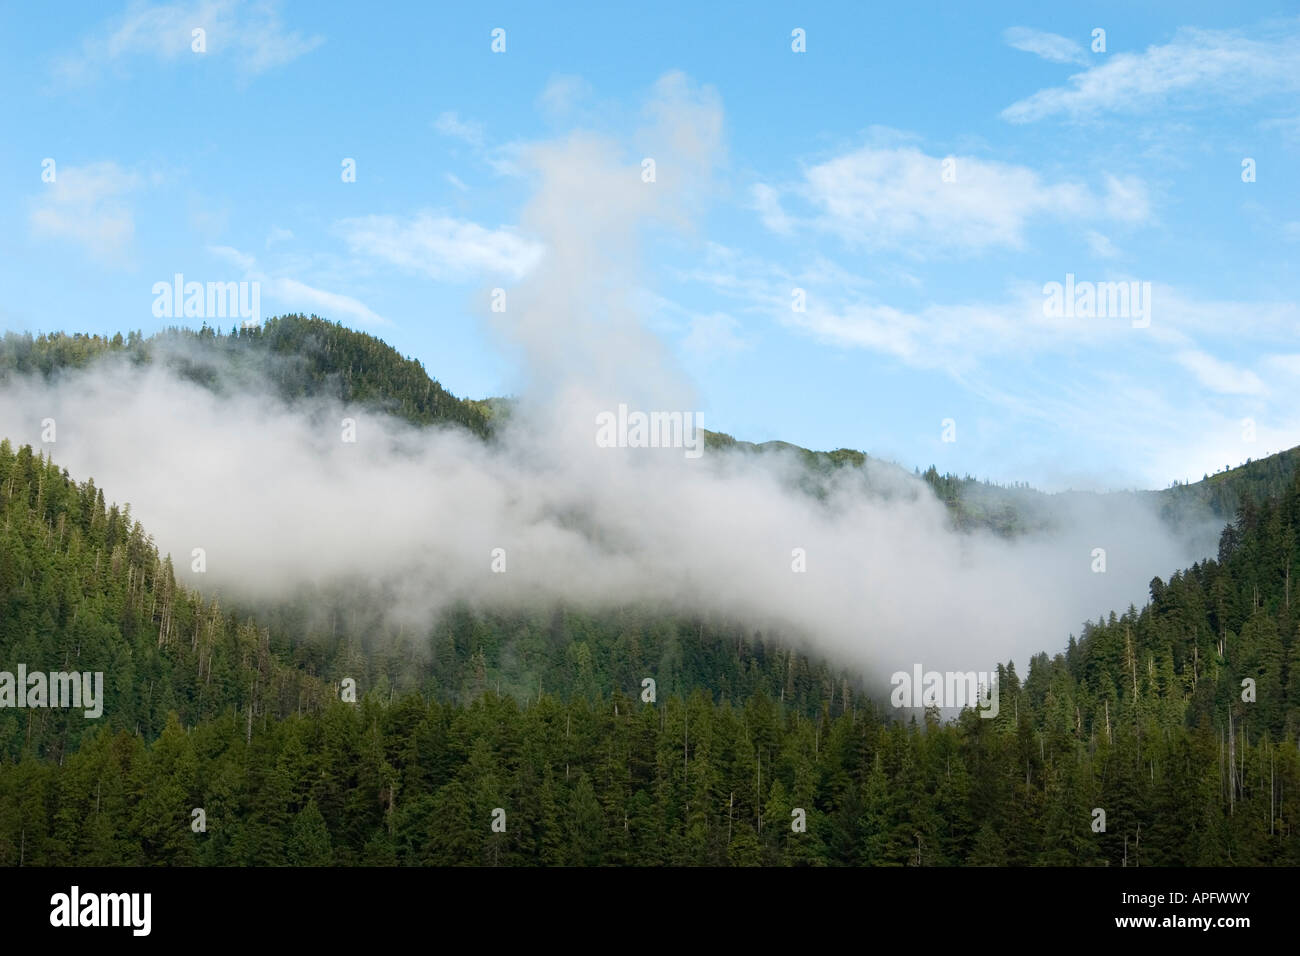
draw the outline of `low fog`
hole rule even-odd
[[[634,410],[696,411],[700,400],[637,308],[645,284],[636,244],[658,233],[692,234],[692,216],[723,158],[721,112],[713,96],[670,76],[657,86],[640,139],[653,144],[657,182],[642,182],[640,157],[587,133],[523,151],[537,190],[521,217],[521,228],[547,248],[533,275],[509,289],[506,313],[485,312],[482,317],[522,363],[516,411],[497,439],[488,443],[454,429],[417,429],[373,411],[326,401],[288,406],[246,374],[216,392],[176,377],[162,360],[140,368],[115,359],[44,381],[13,381],[0,392],[0,435],[45,451],[80,481],[92,477],[109,499],[127,503],[189,585],[255,602],[341,579],[389,589],[394,619],[424,628],[454,600],[486,608],[567,602],[596,609],[634,603],[727,616],[799,637],[843,664],[877,675],[909,669],[990,670],[996,662],[1061,650],[1083,622],[1145,601],[1149,581],[1206,556],[1217,529],[1178,539],[1133,495],[1049,498],[1054,530],[1013,539],[951,530],[945,509],[923,483],[888,465],[837,472],[823,501],[796,490],[798,463],[782,455],[707,450],[696,460],[677,449],[601,448],[595,442],[597,415],[624,403]],[[189,573],[193,548],[206,549],[207,573]],[[57,442],[41,445],[41,421],[56,420]],[[1106,573],[1093,572],[1094,548],[1106,549]],[[491,570],[495,548],[505,551],[505,574]],[[796,547],[806,553],[806,572],[791,570]],[[344,441],[343,419],[355,419],[355,442]]]

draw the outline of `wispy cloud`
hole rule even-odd
[[[764,226],[774,233],[788,236],[793,230],[794,223],[782,206],[779,192],[769,184],[759,183],[753,186],[751,193],[753,201],[752,207],[758,214]]]
[[[1294,381],[1300,383],[1300,354],[1292,353],[1271,355],[1266,360],[1266,364],[1288,376],[1293,377]],[[1300,388],[1300,384],[1295,387]]]
[[[1092,68],[1070,77],[1069,86],[1046,88],[1005,108],[1001,116],[1012,123],[1027,123],[1057,115],[1079,118],[1111,112],[1139,113],[1174,105],[1201,106],[1213,102],[1247,101],[1271,94],[1292,93],[1300,89],[1300,33],[1294,20],[1259,31],[1258,38],[1237,30],[1180,29],[1169,43],[1149,46],[1143,53],[1114,53]]]
[[[551,77],[538,97],[537,104],[542,112],[556,119],[561,119],[569,116],[581,102],[592,95],[592,87],[583,77],[571,74],[558,74]]]
[[[482,273],[518,279],[530,273],[542,257],[543,247],[508,228],[488,229],[475,223],[425,211],[410,218],[382,215],[346,219],[339,222],[337,227],[353,253],[369,256],[422,274],[437,280],[459,280]]]
[[[713,245],[699,266],[676,273],[680,281],[699,284],[736,303],[739,310],[766,317],[833,348],[870,350],[916,369],[937,369],[961,380],[975,374],[1005,375],[1007,361],[1022,369],[1051,355],[1063,358],[1088,354],[1150,355],[1141,365],[1147,372],[1170,363],[1193,374],[1212,393],[1276,399],[1297,389],[1285,385],[1300,361],[1293,353],[1281,351],[1300,337],[1300,307],[1288,302],[1217,301],[1156,282],[1145,305],[1151,326],[1134,329],[1131,317],[1062,318],[1045,315],[1043,281],[1024,279],[1009,281],[1004,296],[983,301],[925,302],[905,306],[821,258],[806,268],[791,270],[780,264]],[[1258,371],[1242,368],[1222,357],[1234,350],[1254,355]],[[804,293],[798,309],[793,306],[791,289],[799,287]],[[1170,387],[1180,387],[1178,375],[1160,380]],[[1128,282],[1129,276],[1112,274],[1101,279]],[[1106,252],[1105,237],[1095,237]]]
[[[1134,328],[1127,318],[1052,318],[1044,315],[1041,280],[1009,282],[1004,296],[983,301],[900,302],[868,284],[851,287],[838,280],[837,269],[824,263],[802,270],[714,246],[697,267],[677,273],[681,282],[697,282],[734,303],[735,312],[761,316],[829,348],[870,353],[920,374],[931,372],[946,376],[968,400],[994,403],[1020,428],[1043,428],[1056,435],[1066,431],[1125,456],[1132,480],[1163,485],[1171,476],[1190,477],[1294,444],[1297,422],[1294,410],[1300,398],[1300,358],[1292,346],[1300,336],[1300,308],[1289,302],[1220,301],[1158,283],[1152,287],[1150,328]],[[806,292],[801,311],[794,309],[790,290],[797,286]],[[1009,440],[1017,455],[1022,451],[1023,438]],[[1256,425],[1249,433],[1242,424],[1247,417]],[[1115,480],[1101,468],[1097,479]]]
[[[1109,237],[1096,231],[1090,230],[1085,236],[1089,246],[1094,255],[1100,258],[1113,258],[1119,256],[1119,251]]]
[[[456,111],[445,111],[436,118],[433,124],[434,128],[440,133],[451,138],[458,139],[476,148],[481,148],[484,142],[484,127],[480,122],[463,120]]]
[[[749,343],[739,334],[740,324],[734,317],[721,312],[692,316],[689,332],[683,342],[683,346],[687,352],[708,357],[741,351],[749,347]]]
[[[119,262],[124,261],[134,236],[134,216],[124,196],[141,186],[142,177],[111,162],[99,162],[80,167],[63,166],[55,168],[55,181],[43,185],[28,217],[32,232],[36,237],[66,239],[82,244],[96,259]]]
[[[289,241],[293,239],[294,235],[291,230],[276,226],[272,226],[268,233],[265,243],[268,249],[274,244],[280,242]]]
[[[1179,364],[1192,373],[1202,385],[1220,394],[1241,395],[1262,395],[1265,391],[1265,385],[1256,374],[1198,350],[1180,352],[1176,357]]]
[[[1130,324],[1123,320],[1107,320],[1068,322],[1043,316],[1042,297],[1022,284],[1005,301],[987,303],[929,304],[911,310],[868,299],[825,298],[811,292],[804,312],[795,312],[787,305],[777,317],[786,325],[799,330],[830,346],[871,350],[900,360],[913,368],[942,370],[954,375],[965,375],[992,359],[1022,359],[1030,355],[1070,351],[1104,340],[1130,335]]]
[[[1089,62],[1087,53],[1081,45],[1075,41],[1053,33],[1018,26],[1007,29],[1002,36],[1006,43],[1016,49],[1034,54],[1051,62],[1085,64]]]
[[[1137,224],[1147,222],[1151,215],[1151,205],[1146,184],[1135,176],[1119,177],[1108,174],[1105,178],[1105,213],[1111,219],[1121,223]]]
[[[333,320],[353,320],[364,325],[377,326],[393,324],[353,296],[328,291],[308,284],[289,276],[270,274],[259,268],[255,257],[230,246],[210,246],[207,251],[237,267],[248,280],[260,283],[264,293],[283,304],[287,310],[298,312],[316,312]]]
[[[442,135],[465,144],[471,149],[473,155],[499,176],[522,178],[525,172],[520,161],[527,144],[516,140],[489,144],[484,124],[478,121],[464,118],[455,111],[443,111],[432,123],[433,128]],[[467,188],[459,178],[449,173],[446,178],[454,186],[463,191]]]
[[[1107,177],[1102,193],[1076,182],[1050,182],[1028,167],[963,156],[951,157],[931,156],[914,147],[880,148],[867,146],[807,168],[804,181],[781,191],[765,183],[753,187],[753,203],[766,227],[778,233],[790,233],[797,227],[832,233],[854,244],[876,249],[893,247],[921,259],[937,252],[978,252],[994,247],[1021,248],[1026,228],[1035,220],[1070,220],[1083,222],[1107,219],[1131,224],[1144,222],[1151,212],[1145,184],[1135,177]],[[815,211],[812,216],[796,217],[782,205],[782,193],[805,200]]]
[[[353,297],[316,288],[291,278],[277,277],[269,280],[269,292],[276,298],[292,304],[296,311],[301,311],[303,303],[333,319],[352,319],[366,325],[392,325],[389,321],[380,316],[363,303]]]
[[[222,245],[208,246],[208,251],[219,258],[229,262],[245,272],[251,271],[256,268],[256,258],[244,253],[234,247]]]
[[[56,75],[70,83],[90,82],[107,69],[117,67],[133,57],[147,56],[162,62],[172,62],[183,56],[228,57],[242,75],[253,76],[288,63],[323,44],[321,36],[308,36],[284,28],[275,0],[248,2],[241,0],[184,0],[170,4],[131,3],[123,14],[103,24],[97,31],[83,38],[76,53],[60,57],[55,64]],[[202,52],[196,51],[195,30],[202,30]]]

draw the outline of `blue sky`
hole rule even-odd
[[[695,383],[706,426],[756,441],[779,438],[816,448],[854,447],[901,463],[1047,487],[1162,487],[1300,443],[1300,192],[1300,20],[1293,4],[1087,4],[909,4],[885,12],[850,3],[803,8],[778,4],[486,5],[210,3],[63,4],[58,18],[15,4],[0,10],[0,78],[10,92],[0,110],[0,209],[4,210],[0,328],[34,331],[155,331],[152,285],[182,272],[190,281],[260,281],[262,312],[310,311],[383,337],[461,396],[512,393],[520,378],[519,358],[490,332],[485,297],[547,266],[547,248],[520,217],[537,188],[527,149],[588,129],[616,143],[631,175],[662,145],[645,139],[645,121],[672,88],[717,137],[688,228],[647,231],[633,289],[651,327]],[[1149,324],[1122,316],[1045,316],[1045,284],[1082,281],[1150,283]],[[491,51],[493,28],[505,29],[506,52]],[[193,27],[205,29],[206,52],[192,51]],[[343,159],[356,160],[356,182],[342,182]],[[791,50],[793,29],[806,31],[806,53]],[[43,159],[54,159],[55,181],[42,181]],[[955,421],[955,441],[942,441],[944,419]],[[793,289],[804,289],[805,311],[793,310]]]

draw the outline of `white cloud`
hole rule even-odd
[[[667,177],[677,177],[678,163],[690,163],[691,169],[682,169],[679,179],[684,180],[721,162],[725,157],[723,110],[718,92],[711,86],[695,86],[680,70],[665,74],[657,80],[643,110],[651,125],[641,133],[640,141],[649,156],[671,156],[675,160],[659,170],[659,184]]]
[[[447,111],[440,114],[434,121],[434,128],[440,133],[451,138],[458,139],[476,148],[482,147],[484,140],[484,129],[481,122],[462,120],[456,111]]]
[[[765,227],[776,234],[787,235],[792,231],[792,222],[782,207],[779,194],[776,189],[766,184],[760,183],[752,187],[753,205]]]
[[[1199,350],[1187,350],[1176,355],[1176,361],[1194,375],[1201,384],[1217,393],[1235,395],[1262,395],[1266,390],[1264,384],[1254,372],[1242,369]]]
[[[545,113],[555,118],[562,118],[572,113],[578,104],[590,96],[592,92],[591,85],[581,76],[569,74],[558,74],[552,76],[538,98],[538,107]]]
[[[1016,421],[1069,422],[1080,434],[1103,433],[1114,446],[1134,448],[1133,466],[1148,476],[1182,477],[1183,470],[1162,471],[1177,459],[1178,444],[1198,436],[1196,423],[1216,415],[1230,422],[1251,414],[1280,428],[1300,399],[1300,354],[1289,351],[1300,338],[1300,309],[1289,303],[1214,301],[1155,282],[1150,292],[1151,326],[1137,329],[1127,317],[1051,318],[1043,314],[1042,280],[1010,283],[1004,297],[984,302],[903,304],[890,300],[871,285],[855,288],[817,278],[834,274],[834,266],[797,271],[716,248],[697,268],[678,274],[680,281],[704,284],[748,313],[765,316],[830,348],[868,351],[916,370],[942,372],[969,394],[1005,407]],[[1135,463],[1158,451],[1142,433],[1166,422],[1161,442],[1171,457],[1150,470]],[[1225,357],[1241,350],[1250,355],[1257,372],[1234,364]],[[806,288],[805,312],[792,311],[790,289]],[[1085,277],[1095,281],[1130,281],[1132,276],[1102,273]],[[1183,372],[1190,372],[1201,388],[1189,387]]]
[[[209,246],[209,252],[239,269],[249,280],[259,283],[263,292],[282,303],[289,312],[315,312],[332,320],[351,319],[366,325],[388,325],[392,324],[356,298],[311,286],[296,279],[280,275],[270,275],[258,269],[256,258],[231,246]]]
[[[315,311],[332,319],[350,318],[367,325],[390,325],[390,322],[377,314],[363,303],[352,297],[323,290],[309,286],[295,279],[280,277],[270,280],[268,292],[276,298],[291,303],[294,311]],[[312,307],[303,310],[304,303]]]
[[[1214,300],[1194,295],[1185,295],[1173,289],[1155,286],[1152,297],[1159,303],[1160,314],[1156,321],[1163,325],[1175,326],[1189,335],[1193,334],[1209,339],[1224,337],[1237,344],[1247,340],[1259,343],[1276,343],[1288,348],[1300,339],[1300,305],[1293,301],[1261,301],[1245,302]]]
[[[145,55],[168,63],[182,57],[229,57],[243,75],[256,75],[289,62],[313,50],[324,42],[322,37],[286,31],[279,17],[278,4],[270,0],[254,3],[231,0],[186,0],[168,4],[131,3],[123,14],[107,23],[100,32],[84,38],[77,53],[59,59],[55,72],[68,82],[87,82],[104,70],[132,57]],[[204,29],[206,53],[194,52],[192,30]]]
[[[1044,89],[1007,107],[1000,115],[1013,123],[1028,123],[1061,113],[1072,117],[1091,116],[1106,112],[1142,112],[1167,106],[1172,101],[1198,106],[1210,101],[1246,101],[1272,93],[1288,93],[1300,89],[1300,41],[1293,20],[1283,28],[1270,30],[1258,40],[1233,30],[1180,29],[1168,44],[1151,46],[1143,53],[1114,53],[1090,69],[1070,77],[1070,86]]]
[[[29,220],[32,231],[37,237],[70,239],[83,245],[95,258],[121,262],[134,237],[133,212],[123,197],[140,186],[142,179],[138,174],[123,169],[113,162],[100,162],[81,167],[55,166],[56,181],[42,185],[42,191],[34,201]]]
[[[268,250],[274,243],[292,240],[295,237],[292,231],[284,228],[273,226],[269,232],[265,243]]]
[[[1292,116],[1271,119],[1260,123],[1260,128],[1268,130],[1277,130],[1285,141],[1293,144],[1300,143],[1300,116]]]
[[[786,191],[803,198],[816,209],[813,217],[797,220],[782,207],[780,191],[763,183],[753,188],[754,204],[766,226],[778,232],[789,232],[795,224],[835,234],[849,242],[875,249],[896,247],[920,259],[935,251],[979,252],[997,246],[1021,248],[1026,228],[1035,220],[1092,220],[1108,218],[1131,224],[1146,220],[1151,212],[1144,183],[1133,177],[1107,177],[1105,194],[1098,194],[1083,184],[1070,182],[1049,183],[1028,167],[962,156],[952,157],[955,181],[944,181],[944,157],[931,156],[914,147],[880,148],[867,146],[807,168],[804,181]]]
[[[977,249],[993,245],[1021,246],[1024,226],[1031,217],[1049,212],[1083,212],[1087,199],[1087,190],[1076,184],[1047,185],[1029,168],[963,157],[955,157],[956,182],[942,181],[940,160],[911,147],[891,150],[866,148],[812,168],[807,174],[811,200],[825,212],[828,226],[845,237],[873,246],[915,241]]]
[[[807,641],[814,650],[884,675],[919,660],[965,670],[1014,656],[1020,664],[1052,634],[1057,641],[1098,610],[1139,600],[1151,578],[1203,555],[1171,537],[1153,512],[1124,496],[1102,502],[1054,503],[1052,535],[999,536],[955,531],[946,509],[921,481],[877,462],[836,475],[822,499],[795,489],[804,469],[794,455],[709,451],[696,462],[672,450],[600,449],[591,438],[604,369],[593,365],[586,380],[563,375],[539,401],[527,402],[492,444],[457,429],[414,429],[389,416],[367,413],[352,446],[319,423],[356,415],[357,409],[324,398],[285,404],[256,377],[207,355],[212,371],[231,386],[213,392],[177,376],[163,365],[108,361],[57,378],[21,379],[0,391],[0,420],[14,423],[11,439],[39,444],[40,420],[48,414],[60,423],[59,464],[75,474],[90,474],[143,521],[190,585],[201,583],[239,602],[280,599],[339,581],[384,597],[385,619],[367,631],[371,649],[400,626],[428,633],[444,609],[462,604],[506,610],[545,607],[677,609]],[[509,542],[510,581],[480,569],[491,542]],[[806,575],[790,574],[787,542],[796,541],[817,561]],[[1111,553],[1107,575],[1090,574],[1086,555],[1101,540]],[[190,575],[188,554],[201,540],[211,563],[201,582]],[[595,343],[597,354],[620,354],[621,334]]]
[[[1119,251],[1109,237],[1098,232],[1090,230],[1084,235],[1093,254],[1101,258],[1113,258],[1119,255]]]
[[[778,317],[784,324],[806,332],[822,343],[845,348],[861,348],[897,358],[913,368],[937,368],[955,375],[965,374],[987,360],[1074,349],[1088,343],[1126,333],[1130,323],[1119,320],[1088,320],[1064,321],[1043,316],[1042,297],[1023,287],[1003,303],[933,304],[910,310],[882,303],[861,300],[823,301],[815,294],[809,296],[805,313],[795,313],[787,302]]]
[[[251,271],[256,265],[255,258],[229,246],[210,246],[208,251],[220,258],[230,262],[245,272]]]
[[[1133,224],[1146,222],[1151,215],[1150,202],[1145,183],[1133,176],[1121,178],[1111,175],[1106,175],[1105,208],[1107,215],[1116,221]]]
[[[494,173],[502,177],[522,178],[526,175],[520,161],[524,147],[523,143],[511,142],[495,147],[484,156],[484,160]]]
[[[964,395],[1000,405],[1018,427],[1074,432],[1082,442],[1112,449],[1143,482],[1159,486],[1174,478],[1199,478],[1203,467],[1209,471],[1295,445],[1300,429],[1294,410],[1300,398],[1300,354],[1271,355],[1258,362],[1259,374],[1209,352],[1225,353],[1217,342],[1201,347],[1179,328],[1164,327],[1165,317],[1181,317],[1180,297],[1157,286],[1160,314],[1149,329],[1132,329],[1127,320],[1043,320],[1040,297],[1019,301],[1014,290],[1004,304],[928,305],[911,310],[863,300],[821,302],[811,295],[806,313],[791,313],[787,300],[772,317],[830,347],[871,351],[921,371],[932,369],[949,377]],[[1229,309],[1221,303],[1204,306],[1220,318],[1219,334],[1224,335],[1224,314],[1253,315],[1268,308],[1242,302]],[[1257,424],[1258,441],[1250,442],[1243,424],[1248,417]],[[1012,442],[1012,450],[1019,456],[1023,443]],[[1237,335],[1230,346],[1239,349],[1244,344]],[[1195,378],[1191,386],[1181,373],[1185,370]]]
[[[1300,354],[1291,353],[1289,354],[1276,354],[1266,357],[1265,364],[1272,367],[1289,376],[1293,376],[1300,382]]]
[[[543,247],[507,228],[487,229],[475,223],[425,212],[406,219],[393,216],[378,215],[341,220],[338,226],[352,252],[383,260],[439,280],[463,279],[472,274],[484,273],[518,279],[532,271],[542,257]]]
[[[725,313],[716,312],[705,315],[696,315],[691,318],[690,330],[683,343],[683,347],[687,352],[708,356],[739,351],[749,347],[749,343],[737,333],[741,326],[735,318]]]
[[[1012,27],[1004,32],[1003,37],[1006,43],[1016,49],[1032,53],[1051,62],[1085,64],[1089,63],[1087,53],[1081,45],[1075,41],[1056,34],[1024,27]]]

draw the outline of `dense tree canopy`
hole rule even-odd
[[[592,634],[602,626],[577,615],[556,615],[544,635],[570,667],[552,691],[497,694],[496,679],[520,679],[501,652],[525,623],[458,612],[429,637],[430,669],[424,688],[399,694],[383,670],[361,669],[359,701],[341,702],[305,643],[271,637],[278,625],[241,624],[179,587],[138,524],[36,454],[1,444],[0,635],[5,659],[105,670],[112,678],[112,701],[100,723],[58,710],[0,711],[7,752],[0,769],[0,862],[6,863],[587,864],[823,865],[1300,863],[1300,642],[1291,603],[1300,479],[1278,500],[1248,505],[1224,535],[1219,557],[1151,585],[1151,603],[1089,626],[1061,655],[1035,657],[1022,683],[1010,664],[1001,670],[999,716],[897,720],[798,655],[711,635],[687,653],[677,630],[677,674],[634,649],[645,634],[633,625],[607,645]],[[638,699],[639,664],[674,688],[652,704]],[[190,827],[198,807],[207,821],[202,833]],[[1092,829],[1098,808],[1106,813],[1105,832]],[[1255,681],[1254,700],[1243,699],[1244,678]]]
[[[73,710],[0,708],[0,864],[130,864],[1129,865],[1300,864],[1300,620],[1294,612],[1300,499],[1297,450],[1157,494],[1174,521],[1196,502],[1232,514],[1215,557],[1150,584],[1150,602],[1090,624],[1059,653],[1034,656],[1024,677],[1003,666],[997,717],[900,714],[865,698],[861,678],[781,633],[759,633],[739,623],[632,605],[601,613],[557,605],[519,614],[454,606],[421,632],[382,616],[383,596],[337,587],[244,607],[184,587],[127,507],[110,504],[91,479],[78,482],[40,453],[0,440],[0,667],[104,672],[107,698],[100,720]],[[152,337],[6,336],[0,344],[0,375],[55,375],[113,352],[137,362],[168,360],[186,375],[220,388],[207,357],[222,349],[262,376],[273,366],[286,400],[320,393],[376,405],[419,425],[458,424],[487,437],[500,405],[460,402],[378,340],[314,319],[284,317],[255,330],[171,332]],[[963,527],[990,526],[1010,535],[1033,525],[1020,490],[930,472],[923,475]],[[835,469],[866,465],[859,452],[807,454],[809,494]],[[656,680],[657,699],[641,699],[644,678]],[[355,680],[356,702],[339,691]]]

